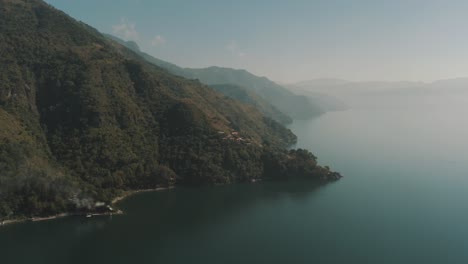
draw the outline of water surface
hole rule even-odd
[[[321,164],[328,165],[346,175],[340,182],[317,188],[309,181],[267,182],[206,188],[179,188],[166,191],[136,195],[120,204],[127,214],[120,216],[94,218],[90,220],[74,217],[39,223],[20,224],[0,228],[0,250],[2,263],[263,263],[468,263],[468,250],[466,242],[468,235],[468,128],[464,119],[468,111],[467,104],[458,98],[417,98],[375,98],[348,111],[329,113],[315,120],[297,121],[290,127],[299,137],[298,147],[308,148],[318,156]]]

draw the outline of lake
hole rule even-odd
[[[347,111],[328,113],[314,120],[295,121],[291,128],[299,137],[297,147],[308,148],[317,155],[321,164],[330,166],[345,176],[341,181],[317,188],[307,181],[269,182],[198,188],[179,188],[159,192],[139,194],[124,201],[119,205],[127,213],[121,216],[85,218],[73,217],[44,222],[13,225],[0,228],[0,259],[4,264],[27,263],[242,263],[400,263],[468,263],[468,148],[467,101],[458,97],[408,97],[380,98],[366,98],[365,104],[357,104]]]

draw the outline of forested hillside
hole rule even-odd
[[[129,48],[151,63],[161,67],[176,75],[191,79],[198,79],[203,83],[211,86],[224,85],[230,85],[231,89],[235,89],[235,93],[239,92],[239,87],[241,87],[257,97],[261,97],[266,103],[270,105],[269,108],[273,107],[279,110],[284,115],[289,116],[288,121],[281,117],[277,119],[278,115],[274,115],[268,116],[280,122],[291,123],[290,119],[309,119],[325,112],[317,102],[317,98],[313,101],[309,98],[305,96],[295,94],[284,87],[264,77],[257,76],[245,70],[219,67],[214,66],[206,68],[194,69],[196,68],[183,68],[169,62],[154,57],[146,53],[141,51],[136,43],[132,41],[125,41],[111,35],[105,35],[106,37],[115,41]],[[263,112],[269,115],[270,111]]]
[[[39,0],[0,0],[0,218],[37,215],[48,215],[67,211],[92,209],[97,201],[109,202],[122,191],[178,184],[212,184],[236,182],[268,177],[297,175],[326,180],[336,179],[336,175],[316,165],[315,156],[285,149],[297,139],[288,129],[259,112],[255,107],[227,97],[196,81],[176,76],[146,61],[130,50],[119,48],[88,25],[76,21],[60,11]]]

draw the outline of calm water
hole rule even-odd
[[[351,110],[327,114],[315,120],[297,122],[291,127],[299,137],[298,146],[311,149],[319,157],[322,164],[331,166],[345,175],[342,181],[315,189],[310,182],[269,182],[197,189],[182,188],[155,193],[146,193],[132,197],[120,204],[127,214],[123,216],[95,218],[91,219],[69,218],[46,222],[16,225],[0,228],[0,263],[205,263],[423,263],[468,263],[468,127],[466,123],[467,103],[459,98],[445,98],[441,103],[433,98],[422,98],[382,100],[376,98],[375,103],[356,106]]]

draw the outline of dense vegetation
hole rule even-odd
[[[292,123],[292,119],[277,109],[276,107],[269,103],[264,99],[258,96],[254,93],[245,88],[236,85],[226,84],[220,84],[218,85],[210,85],[210,87],[219,92],[230,98],[232,98],[249,105],[253,106],[263,114],[268,117],[282,124],[288,124]]]
[[[92,209],[97,201],[109,202],[122,191],[178,184],[217,184],[244,181],[267,177],[306,176],[326,181],[335,179],[327,169],[317,166],[315,157],[305,150],[287,151],[286,147],[297,140],[291,131],[259,112],[254,106],[229,98],[194,80],[186,80],[147,62],[135,53],[105,38],[93,28],[72,19],[65,14],[38,0],[0,0],[0,218],[51,214],[67,211]]]
[[[286,124],[291,123],[291,117],[295,119],[307,119],[321,114],[325,111],[317,103],[322,101],[317,98],[313,98],[295,94],[282,86],[264,77],[258,77],[245,70],[238,70],[229,68],[211,67],[199,69],[187,68],[183,68],[171,63],[161,60],[141,51],[136,43],[132,41],[124,41],[112,35],[106,35],[106,37],[119,43],[134,51],[147,61],[153,64],[163,68],[176,75],[191,79],[198,79],[203,83],[214,87],[230,85],[230,88],[236,91],[230,95],[235,95],[240,92],[239,89],[247,90],[255,98],[263,98],[262,102],[256,104],[260,106],[269,106],[266,108],[259,108],[265,114],[279,122]],[[271,108],[278,109],[281,115],[270,110]]]

